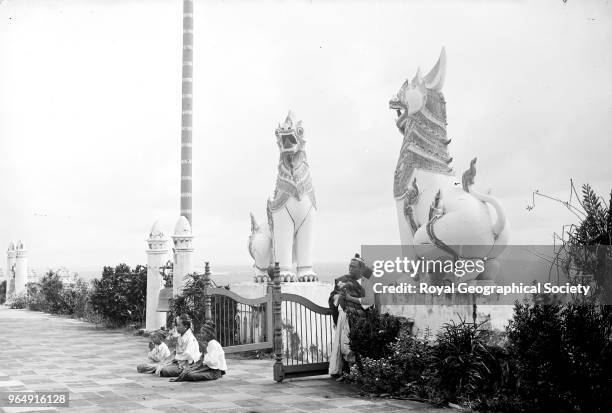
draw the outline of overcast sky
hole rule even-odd
[[[339,2],[194,1],[194,223],[196,262],[209,260],[214,264],[250,264],[246,244],[250,229],[249,210],[264,220],[266,200],[274,189],[278,158],[274,129],[291,108],[304,123],[309,161],[319,207],[314,262],[343,261],[362,244],[399,244],[392,187],[394,171],[402,139],[394,124],[395,114],[387,108],[389,99],[420,65],[426,73],[436,61],[442,45],[446,46],[448,65],[445,85],[451,153],[459,176],[473,157],[478,156],[477,189],[492,189],[505,205],[512,227],[512,244],[549,244],[553,233],[576,220],[560,206],[540,198],[531,212],[525,210],[534,189],[567,199],[570,177],[578,184],[589,182],[607,199],[611,186],[612,125],[612,7],[607,0],[569,1]],[[154,221],[159,219],[170,236],[179,213],[182,1],[0,0],[0,247],[5,248],[11,240],[25,240],[31,266],[99,267],[124,262],[145,263],[145,239]]]

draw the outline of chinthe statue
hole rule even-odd
[[[301,121],[295,122],[291,111],[283,123],[279,124],[275,134],[280,152],[277,181],[273,197],[267,203],[268,225],[259,225],[251,213],[251,235],[249,239],[249,251],[255,262],[256,281],[267,279],[267,269],[275,262],[279,262],[281,276],[284,281],[315,281],[319,279],[313,269],[312,259],[314,222],[316,213],[316,202],[308,163],[306,158],[304,133]],[[292,270],[295,264],[298,275]]]
[[[389,102],[390,108],[397,113],[396,125],[403,137],[403,141],[394,177],[394,190],[401,242],[405,246],[413,246],[416,256],[433,259],[442,257],[454,259],[486,259],[485,272],[463,278],[493,279],[499,265],[494,259],[504,250],[509,238],[509,226],[501,204],[495,197],[474,191],[472,187],[476,173],[476,157],[472,160],[469,168],[463,175],[461,184],[457,182],[448,149],[451,140],[447,138],[446,102],[442,93],[446,68],[446,55],[443,47],[438,62],[424,78],[419,69],[412,81],[406,80],[398,92]]]

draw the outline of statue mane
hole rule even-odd
[[[417,112],[408,116],[404,133],[404,137],[396,169],[394,181],[394,195],[397,200],[405,198],[409,189],[409,180],[415,169],[419,169],[453,176],[454,172],[451,166],[452,158],[449,153],[448,146],[451,140],[447,138],[446,103],[442,92],[435,90],[427,89],[423,108]]]
[[[309,165],[306,160],[306,156],[305,151],[301,150],[291,155],[293,159],[292,167],[289,167],[283,159],[283,153],[279,161],[277,180],[273,198],[269,204],[269,209],[275,211],[283,207],[288,200],[293,197],[299,200],[305,195],[310,197],[313,204],[316,207],[312,182]]]

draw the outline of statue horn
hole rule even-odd
[[[425,85],[428,89],[432,89],[437,91],[441,91],[444,83],[446,70],[446,54],[445,49],[446,48],[442,47],[441,52],[439,58],[437,62],[431,70],[423,79]]]

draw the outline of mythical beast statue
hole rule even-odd
[[[500,202],[494,197],[476,192],[471,188],[474,182],[476,157],[471,161],[470,168],[463,174],[461,186],[456,180],[448,147],[451,140],[447,138],[446,105],[442,91],[446,67],[446,55],[443,47],[438,62],[426,76],[422,77],[419,69],[411,81],[405,81],[398,93],[389,102],[390,108],[397,112],[396,125],[403,137],[403,141],[394,177],[394,191],[402,246],[413,246],[417,256],[426,258],[479,259],[486,258],[485,271],[480,274],[473,274],[465,278],[491,279],[497,271],[498,263],[490,260],[499,255],[507,245],[509,234],[508,224]]]
[[[255,262],[256,281],[264,281],[267,276],[267,268],[274,262],[279,261],[281,276],[284,281],[315,281],[319,278],[313,269],[312,254],[314,223],[316,212],[316,203],[308,164],[306,158],[304,132],[300,121],[294,123],[293,115],[290,111],[284,122],[278,126],[275,133],[280,153],[276,186],[273,197],[267,203],[268,226],[259,225],[251,213],[251,235],[249,239],[249,251]],[[297,267],[297,276],[293,270],[294,262]]]

